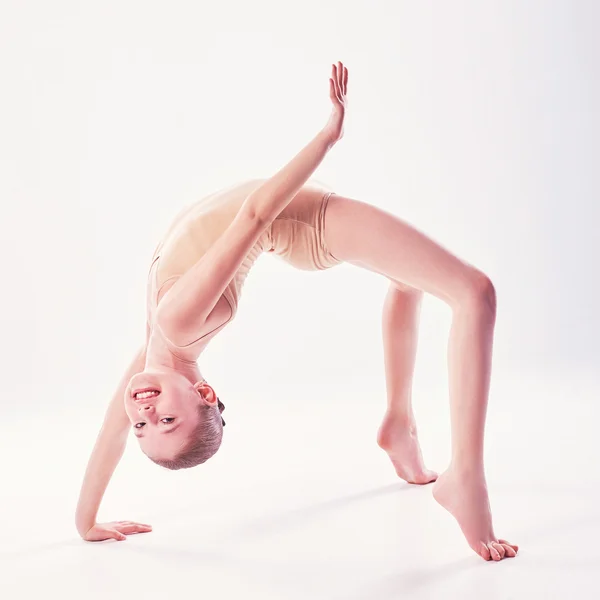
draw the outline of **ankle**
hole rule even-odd
[[[384,416],[384,422],[392,422],[395,427],[405,429],[416,430],[416,421],[412,409],[405,409],[389,408],[389,406]]]
[[[453,457],[447,470],[449,472],[460,479],[467,480],[485,480],[485,475],[483,460],[475,460],[471,459],[467,460]]]

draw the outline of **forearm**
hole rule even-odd
[[[97,512],[103,496],[112,475],[124,452],[126,446],[128,433],[131,426],[124,407],[124,394],[131,378],[135,374],[143,371],[146,358],[145,346],[138,350],[121,379],[107,409],[103,424],[98,435],[85,472],[77,506],[75,519],[78,532],[82,535],[95,524]]]
[[[253,192],[245,201],[245,206],[263,222],[270,223],[276,218],[289,203],[318,167],[328,152],[334,145],[329,134],[325,130],[321,130],[292,160]]]
[[[127,440],[127,432],[125,431],[116,436],[103,427],[99,434],[85,473],[76,511],[75,523],[78,532],[82,537],[96,522],[97,514],[102,498],[114,471],[124,452]]]

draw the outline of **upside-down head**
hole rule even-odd
[[[183,375],[175,371],[149,369],[135,375],[128,384],[124,399],[126,413],[131,423],[142,450],[152,461],[166,468],[174,470],[192,467],[203,463],[215,454],[221,445],[224,422],[221,416],[224,406],[216,395],[212,387],[204,380],[192,383]]]

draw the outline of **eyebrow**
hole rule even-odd
[[[167,434],[171,433],[177,429],[180,425],[180,423],[178,423],[178,424],[169,429],[164,429],[159,432],[162,434]],[[135,437],[140,438],[145,436],[142,434],[138,434],[136,433],[136,429],[137,428],[133,427]]]

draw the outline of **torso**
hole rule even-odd
[[[178,213],[154,251],[148,273],[147,294],[147,324],[150,335],[162,346],[168,347],[172,354],[186,361],[194,361],[214,336],[235,318],[239,299],[246,276],[260,254],[272,250],[271,227],[266,228],[207,318],[203,328],[194,342],[183,347],[176,346],[167,339],[160,327],[156,327],[155,314],[160,301],[183,274],[198,261],[233,220],[248,195],[263,183],[266,179],[255,179],[242,182],[216,192],[195,202]],[[310,194],[312,198],[320,198],[325,185],[312,179],[303,189],[307,190],[306,194],[299,192],[286,210],[293,210],[293,205],[300,206]],[[282,214],[285,219],[286,213],[285,209]]]
[[[265,180],[256,180],[246,181],[216,192],[183,209],[175,218],[154,251],[148,275],[147,292],[147,323],[151,333],[155,328],[155,314],[160,301],[183,274],[203,256],[210,246],[231,223],[247,196]],[[160,336],[179,356],[196,357],[219,331],[235,317],[238,302],[243,282],[248,271],[260,253],[268,250],[268,232],[264,232],[240,271],[226,289],[207,318],[203,329],[199,332],[195,342],[184,347],[176,347],[167,339],[159,328]]]

